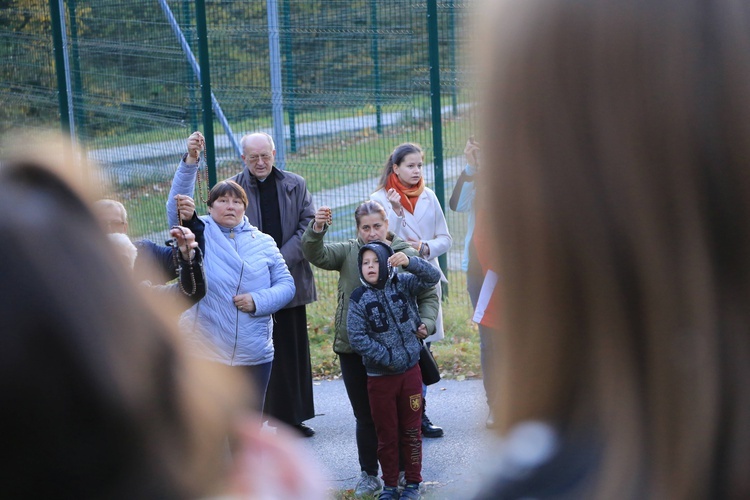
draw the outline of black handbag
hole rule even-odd
[[[425,385],[431,385],[437,383],[441,379],[438,365],[427,345],[421,340],[421,347],[419,363],[422,375],[422,380]]]

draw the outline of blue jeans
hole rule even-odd
[[[253,400],[260,414],[263,414],[263,409],[266,393],[270,378],[273,362],[268,362],[257,365],[245,365],[233,367],[237,369],[241,369],[243,374],[255,390],[255,396]]]

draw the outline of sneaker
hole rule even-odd
[[[356,485],[354,493],[354,496],[358,498],[368,495],[375,496],[381,491],[382,487],[381,480],[375,476],[368,475],[366,471],[362,471],[360,479]]]
[[[377,500],[400,500],[399,493],[397,487],[384,486]]]
[[[420,490],[420,485],[416,483],[412,483],[406,485],[401,493],[399,500],[419,500],[422,498]]]
[[[399,491],[403,490],[406,486],[407,484],[405,476],[405,471],[401,471],[399,472],[398,483],[397,482]]]

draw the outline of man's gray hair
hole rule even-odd
[[[272,151],[275,151],[275,144],[273,139],[271,135],[267,133],[263,132],[255,132],[249,133],[244,135],[241,139],[240,144],[242,151],[244,152],[246,140],[250,137],[254,135],[261,135],[266,137],[271,147]]]

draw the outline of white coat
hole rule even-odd
[[[406,241],[421,241],[427,244],[430,250],[428,261],[439,270],[438,257],[446,253],[452,245],[452,238],[449,233],[446,220],[436,195],[430,188],[425,187],[416,204],[413,214],[404,209],[402,218],[397,216],[388,200],[385,187],[370,195],[371,199],[378,202],[385,208],[389,224],[389,229]],[[427,338],[426,343],[444,339],[444,333],[441,306],[437,316],[435,333]],[[441,288],[439,283],[436,288],[440,298],[441,296]],[[441,281],[447,281],[441,270]]]

